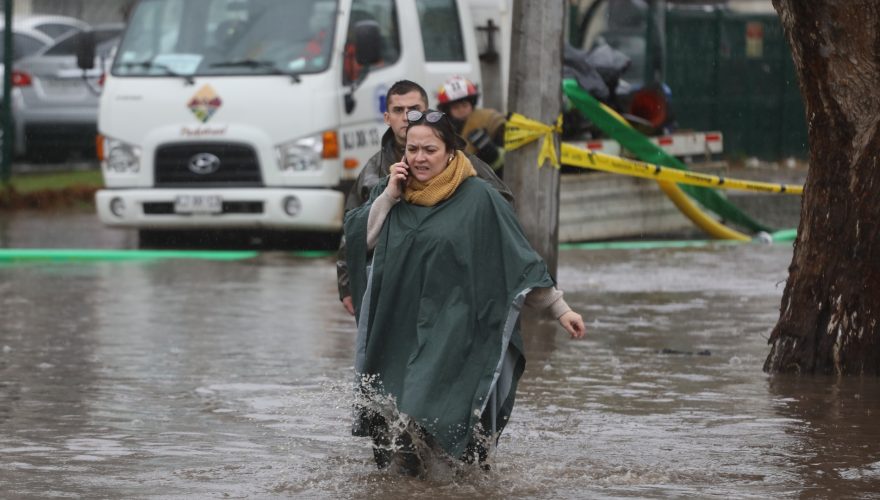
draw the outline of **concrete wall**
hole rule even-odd
[[[31,0],[14,0],[13,5],[14,10],[14,14],[16,17],[21,16],[25,16],[31,14]],[[5,6],[5,1],[0,1],[0,5]]]
[[[595,172],[586,174],[562,174],[560,188],[559,241],[565,242],[592,241],[660,237],[662,236],[709,238],[679,211],[652,180]],[[799,227],[802,198],[794,195],[727,190],[720,193],[746,214],[775,230]],[[738,169],[731,171],[722,164],[701,165],[696,170],[703,173],[766,182],[802,185],[806,177],[807,168],[785,169]],[[748,230],[741,227],[729,226],[749,234]]]
[[[561,178],[560,191],[559,242],[589,241],[667,235],[674,234],[679,235],[693,231],[694,227],[667,198],[654,181],[606,173],[591,173],[587,174],[563,174]]]

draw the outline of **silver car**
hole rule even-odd
[[[96,59],[94,69],[84,73],[77,65],[76,51],[85,34],[79,31],[71,33],[33,55],[20,60],[14,65],[15,85],[13,96],[13,110],[15,125],[15,151],[18,156],[25,156],[32,160],[59,161],[66,159],[71,151],[87,155],[94,155],[97,114],[102,75],[122,32],[124,24],[109,24],[93,27],[96,45]]]
[[[88,29],[90,25],[84,21],[72,17],[57,15],[34,15],[30,16],[13,18],[15,27],[26,30],[35,30],[43,33],[51,38],[56,40],[74,31],[83,31]]]
[[[56,40],[73,32],[85,30],[89,28],[88,24],[81,20],[65,16],[46,16],[15,17],[13,21],[13,45],[14,49],[13,62],[30,55],[51,44]],[[5,49],[4,26],[0,23],[0,62],[2,62]]]
[[[62,37],[75,31],[82,31],[89,28],[89,24],[73,17],[61,16],[28,16],[26,17],[17,17],[12,20],[12,44],[15,50],[11,60],[15,61],[32,54]],[[5,27],[0,23],[0,55],[4,54],[6,50],[4,39],[2,35]]]
[[[41,49],[53,43],[53,39],[47,35],[35,29],[30,29],[20,28],[14,24],[13,29],[13,45],[14,49],[13,62],[22,58],[33,54],[37,52]],[[3,26],[0,26],[0,58],[4,57],[5,51],[5,30]],[[2,66],[2,59],[0,59],[0,68]]]
[[[34,16],[18,17],[13,19],[13,45],[14,49],[13,62],[35,53],[44,47],[50,45],[56,40],[74,31],[82,31],[89,28],[89,24],[81,20],[67,16],[47,15],[38,15]],[[5,39],[3,35],[6,27],[0,24],[0,61],[3,61],[3,56],[5,52]],[[0,62],[0,72],[3,68],[2,62]]]

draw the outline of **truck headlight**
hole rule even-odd
[[[277,157],[279,168],[282,172],[293,172],[316,171],[321,169],[321,164],[323,153],[323,141],[321,135],[315,135],[282,144],[276,147]]]
[[[118,197],[114,197],[110,202],[109,206],[111,213],[117,217],[121,218],[124,214],[125,210],[125,205],[124,200]]]
[[[109,138],[105,138],[105,142],[104,147],[105,155],[102,161],[102,165],[105,171],[117,173],[137,173],[140,168],[140,164],[141,148],[124,142],[120,140]]]
[[[290,216],[295,216],[299,214],[302,208],[302,203],[298,197],[294,196],[288,196],[283,199],[282,204],[284,211]]]

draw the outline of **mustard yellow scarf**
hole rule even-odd
[[[421,206],[433,206],[451,197],[459,185],[467,178],[476,175],[474,167],[465,155],[460,151],[456,151],[454,158],[441,173],[424,183],[412,177],[409,181],[404,193],[404,198],[410,203]]]

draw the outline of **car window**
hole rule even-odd
[[[33,54],[42,48],[45,44],[39,40],[31,36],[19,33],[13,33],[14,41],[14,50],[13,59],[16,60],[27,56]]]
[[[54,45],[45,52],[45,55],[57,56],[72,55],[76,54],[77,47],[84,35],[81,31],[65,38]],[[103,57],[107,55],[117,40],[121,31],[116,29],[111,30],[95,30],[96,53]]]
[[[55,39],[57,39],[70,32],[80,30],[76,27],[65,24],[53,23],[47,23],[41,25],[35,26],[35,29],[42,32]]]

